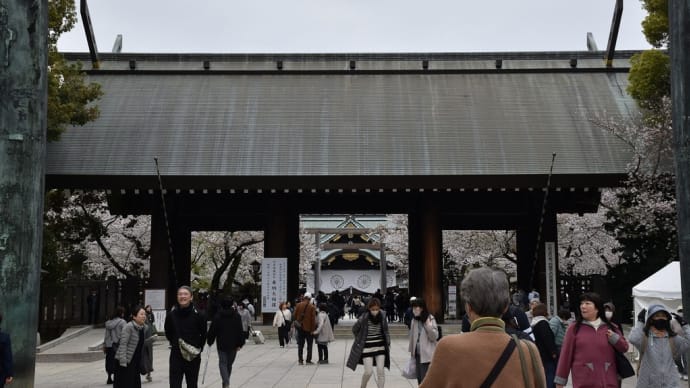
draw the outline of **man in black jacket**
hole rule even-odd
[[[186,381],[188,388],[197,388],[197,383],[201,360],[200,353],[190,361],[184,359],[180,351],[179,339],[193,346],[202,350],[205,342],[207,329],[205,317],[196,310],[192,303],[192,289],[188,286],[181,286],[177,292],[177,304],[167,315],[165,323],[165,334],[171,346],[169,362],[169,380],[171,388],[181,388],[183,376]]]
[[[241,319],[239,315],[233,307],[233,300],[227,296],[221,302],[220,306],[221,308],[213,319],[208,334],[207,342],[210,347],[217,338],[217,347],[219,359],[219,366],[222,383],[223,388],[229,387],[229,381],[233,365],[237,352],[244,346],[245,342]]]

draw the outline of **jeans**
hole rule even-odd
[[[232,349],[234,350],[228,351],[224,351],[218,350],[219,362],[219,368],[223,386],[228,386],[231,373],[232,373],[232,366],[235,360],[236,356],[236,350]]]
[[[546,381],[546,387],[549,388],[554,388],[555,386],[554,380],[555,378],[556,366],[556,362],[555,360],[551,360],[547,361],[542,360],[545,373]]]
[[[415,356],[416,371],[418,384],[421,384],[427,373],[430,363],[421,363],[420,361],[420,357],[419,353],[416,353]]]
[[[320,362],[322,360],[328,361],[328,345],[326,344],[321,344],[317,343],[318,357]]]
[[[169,374],[170,388],[181,388],[183,377],[186,380],[187,388],[197,388],[197,384],[201,360],[201,355],[191,361],[187,361],[182,358],[179,348],[171,348],[169,361],[170,369]]]
[[[313,339],[314,339],[312,334],[299,329],[297,330],[298,334],[298,361],[304,361],[303,354],[304,346],[306,339],[307,347],[307,354],[306,361],[311,363],[312,357]]]
[[[384,364],[385,366],[385,355],[376,355],[376,361],[377,377],[376,382],[378,388],[383,388],[385,383]],[[369,380],[373,373],[373,369],[374,357],[366,357],[362,359],[364,367],[364,373],[362,377],[361,388],[365,388]]]

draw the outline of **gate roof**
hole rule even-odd
[[[298,180],[339,179],[406,179],[412,181],[417,177],[455,179],[471,186],[491,186],[491,180],[506,178],[514,187],[531,185],[527,178],[547,174],[553,152],[558,154],[553,174],[575,186],[613,186],[624,173],[631,154],[622,142],[592,122],[594,117],[627,118],[636,107],[626,92],[629,53],[623,53],[613,69],[606,69],[600,53],[569,53],[226,55],[183,55],[121,54],[105,55],[100,70],[88,71],[89,80],[102,84],[101,117],[82,128],[69,128],[60,141],[48,144],[47,173],[49,187],[80,188],[156,187],[154,157],[160,158],[162,174],[174,181],[177,188],[205,187],[221,189],[243,181],[258,187],[270,187],[272,177],[286,183]],[[72,54],[67,58],[87,60],[85,54]]]

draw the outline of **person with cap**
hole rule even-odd
[[[314,338],[312,333],[316,328],[316,308],[311,302],[312,297],[310,292],[306,292],[303,297],[302,301],[296,305],[293,317],[293,324],[296,330],[298,345],[298,359],[299,365],[304,365],[304,346],[306,341],[307,347],[306,364],[313,364],[312,360],[313,342]]]
[[[569,376],[572,372],[572,384],[573,388],[588,387],[617,388],[619,384],[618,372],[616,366],[616,352],[625,353],[628,348],[628,343],[619,328],[607,321],[602,299],[598,294],[591,292],[580,295],[580,312],[575,323],[568,327],[564,339],[558,363],[554,380],[556,387],[561,388],[566,385]]]
[[[219,370],[221,377],[223,388],[228,388],[233,364],[237,353],[245,344],[246,340],[242,331],[242,322],[240,317],[233,307],[233,302],[232,298],[225,296],[220,303],[220,308],[213,319],[209,329],[206,342],[210,346],[216,341],[219,363]]]
[[[425,377],[435,350],[439,335],[438,326],[433,315],[428,312],[425,302],[422,298],[417,298],[411,303],[413,316],[409,332],[409,340],[408,351],[415,360],[415,364],[418,383],[421,383]]]
[[[630,334],[630,342],[638,348],[640,352],[638,373],[636,388],[643,388],[662,387],[669,388],[680,387],[680,381],[675,370],[676,366],[674,360],[690,349],[690,327],[685,320],[677,315],[675,317],[683,330],[683,335],[677,335],[671,328],[672,313],[665,307],[658,304],[648,306],[644,321],[638,317],[638,321]]]
[[[193,294],[190,286],[180,286],[177,291],[177,304],[167,313],[164,326],[166,336],[171,346],[169,362],[169,376],[170,388],[182,388],[183,377],[188,388],[197,388],[198,377],[201,361],[200,355],[206,339],[207,329],[207,319],[193,306]],[[185,359],[180,348],[181,342],[198,349],[199,353],[190,360]]]
[[[445,336],[437,345],[426,375],[419,388],[457,388],[492,387],[529,388],[544,387],[544,371],[535,345],[529,341],[517,340],[506,333],[502,316],[510,304],[509,285],[506,273],[486,267],[471,270],[462,281],[460,290],[471,325],[471,332],[458,335]]]
[[[412,304],[416,298],[417,297],[413,296],[409,299],[409,305],[406,310],[404,314],[403,320],[408,329],[410,328],[413,317],[412,310]]]

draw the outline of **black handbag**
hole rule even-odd
[[[630,377],[635,376],[635,371],[627,357],[622,353],[614,349],[615,353],[615,360],[617,372],[621,379],[629,378]]]

